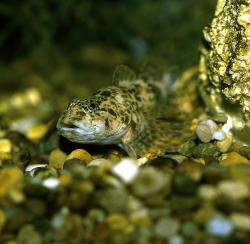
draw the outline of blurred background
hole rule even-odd
[[[27,96],[34,100],[49,101],[52,108],[61,111],[67,102],[74,96],[83,97],[88,95],[95,90],[110,83],[115,67],[120,64],[126,64],[133,68],[138,69],[143,62],[150,61],[167,71],[176,75],[180,74],[183,70],[197,63],[199,52],[199,44],[201,40],[203,27],[210,22],[215,8],[215,0],[135,0],[128,0],[124,1],[118,0],[94,0],[90,1],[76,0],[53,1],[49,0],[38,1],[34,0],[9,0],[0,2],[0,24],[1,28],[0,41],[0,86],[0,116],[2,111],[6,112],[6,105],[2,108],[1,104],[6,104],[7,99],[17,99],[12,94],[27,89],[31,89],[16,97],[19,102]]]

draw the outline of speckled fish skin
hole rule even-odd
[[[118,144],[132,157],[136,157],[140,156],[147,151],[151,143],[152,136],[150,135],[149,126],[149,121],[155,118],[160,105],[164,103],[165,97],[165,92],[158,83],[146,82],[130,74],[124,78],[120,78],[112,85],[96,92],[90,97],[86,99],[75,99],[69,104],[67,108],[61,116],[58,122],[57,127],[61,135],[74,142],[88,144]],[[147,130],[147,136],[142,137],[143,133]],[[145,141],[137,141],[140,137]],[[118,69],[127,69],[122,66]],[[133,73],[128,70],[127,72]]]

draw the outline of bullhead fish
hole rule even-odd
[[[126,151],[129,156],[136,158],[148,155],[163,155],[169,147],[170,140],[175,144],[180,136],[180,131],[178,123],[174,123],[165,119],[162,111],[166,110],[166,85],[163,85],[164,82],[157,82],[150,79],[139,77],[127,66],[121,65],[114,71],[113,84],[96,92],[91,96],[85,99],[75,99],[70,102],[68,106],[59,119],[57,125],[57,129],[62,136],[73,142],[87,144],[98,144],[102,145],[113,144],[117,144]]]

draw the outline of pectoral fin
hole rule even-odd
[[[131,157],[137,158],[142,157],[147,157],[151,159],[161,156],[165,155],[167,153],[176,153],[179,146],[195,135],[190,129],[190,125],[184,122],[168,121],[163,119],[159,119],[154,121],[148,122],[141,133],[131,140],[123,141],[121,146],[128,154]]]

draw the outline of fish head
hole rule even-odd
[[[119,143],[124,134],[128,131],[130,123],[131,117],[129,112],[123,104],[118,104],[112,97],[102,96],[102,93],[98,93],[87,99],[74,99],[68,106],[64,112],[59,119],[57,125],[60,134],[65,137],[71,141],[79,143],[94,144],[112,144]]]

